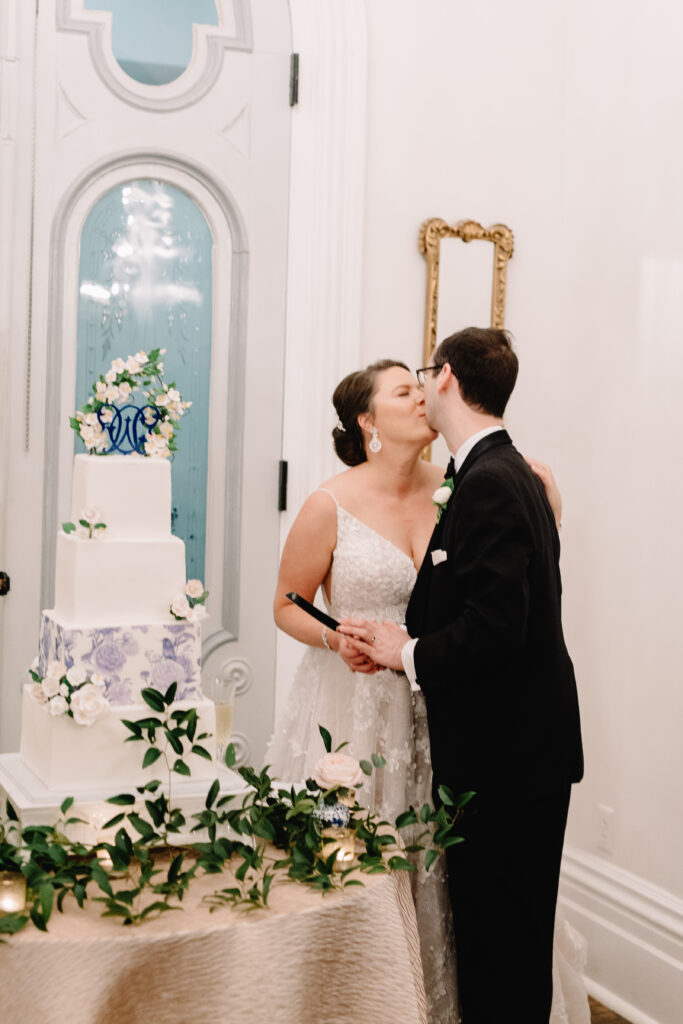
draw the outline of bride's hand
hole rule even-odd
[[[380,623],[364,620],[355,620],[349,619],[340,623],[339,632],[349,636],[356,647],[380,666],[402,671],[403,667],[401,656],[402,648],[410,638],[406,631],[395,622],[387,621]]]
[[[353,640],[346,636],[340,635],[340,641],[338,651],[339,655],[351,671],[368,674],[373,674],[378,670],[378,666],[368,657],[358,649]]]
[[[550,467],[534,459],[525,456],[525,460],[540,479],[543,484],[558,530],[561,526],[562,516],[562,498],[553,474]]]

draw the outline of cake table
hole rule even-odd
[[[201,898],[235,883],[230,873],[198,877],[185,897],[183,908],[134,928],[100,916],[102,905],[89,900],[82,912],[72,903],[63,914],[53,913],[47,934],[28,926],[0,949],[0,1019],[5,1024],[39,1021],[43,1024],[107,1024],[229,1024],[427,1024],[415,913],[407,873],[363,876],[364,886],[323,895],[287,879],[277,881],[270,892],[269,909],[248,912],[226,907],[211,913]]]

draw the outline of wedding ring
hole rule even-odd
[[[377,636],[373,633],[371,638],[369,642],[371,644],[369,645],[374,645],[376,637]]]

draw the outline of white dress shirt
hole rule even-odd
[[[490,434],[504,429],[504,425],[498,424],[484,429],[474,434],[461,445],[453,456],[456,474],[458,473],[470,452],[479,441]],[[420,689],[416,676],[414,657],[414,650],[419,638],[412,638],[406,642],[401,650],[401,658],[404,670],[410,683],[411,689],[416,691]]]

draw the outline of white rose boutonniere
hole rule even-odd
[[[433,494],[432,497],[433,504],[437,507],[437,516],[436,521],[439,522],[448,502],[452,495],[454,487],[454,480],[448,477]]]

